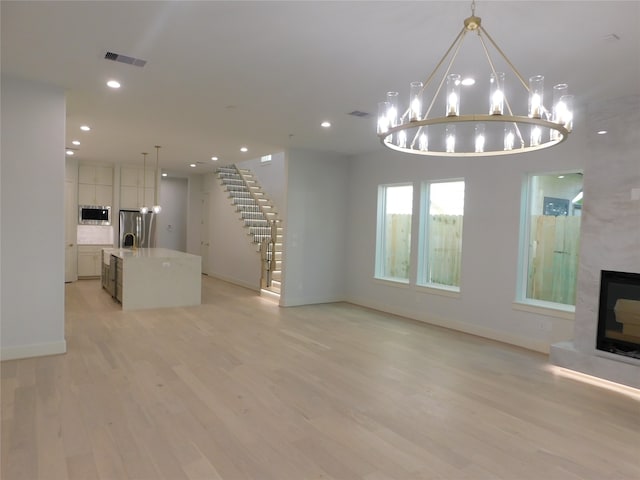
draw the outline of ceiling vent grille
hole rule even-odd
[[[144,67],[147,62],[146,60],[139,59],[132,57],[107,51],[104,57],[105,59],[118,62],[136,66],[140,67]]]
[[[370,113],[356,110],[353,111],[348,113],[348,115],[349,115],[362,118],[370,117],[371,115]]]

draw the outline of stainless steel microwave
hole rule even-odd
[[[109,206],[79,205],[79,212],[78,223],[82,225],[111,225],[111,207]]]

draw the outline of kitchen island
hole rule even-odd
[[[183,252],[162,248],[108,248],[103,250],[102,286],[121,303],[123,310],[169,307],[191,306],[201,304],[201,257]]]

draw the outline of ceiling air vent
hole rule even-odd
[[[118,62],[136,66],[141,67],[145,66],[146,60],[139,59],[132,57],[107,51],[104,57],[105,59]]]
[[[362,118],[370,117],[372,115],[369,113],[356,110],[353,111],[348,113],[348,115],[349,115]]]

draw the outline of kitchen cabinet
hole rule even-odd
[[[120,187],[120,209],[137,209],[144,204],[150,208],[154,203],[156,176],[156,170],[151,168],[144,169],[140,167],[122,166],[120,172],[121,172]]]
[[[102,249],[107,248],[112,248],[112,245],[78,245],[78,260],[77,264],[78,268],[78,277],[100,277],[102,273]]]
[[[109,166],[89,165],[79,165],[78,170],[78,205],[92,205],[109,206],[113,205],[113,168]]]

